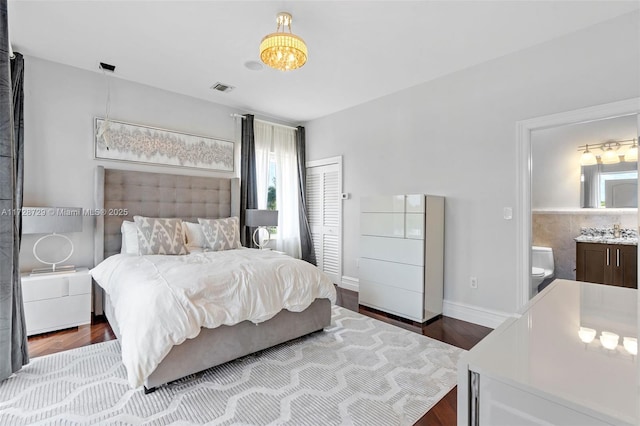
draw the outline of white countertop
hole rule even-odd
[[[633,289],[563,280],[555,280],[550,286],[532,300],[523,311],[520,318],[509,319],[469,352],[467,361],[470,370],[486,375],[547,399],[559,401],[579,411],[613,424],[640,424],[638,413],[640,396],[640,380],[637,357],[628,353],[623,346],[623,337],[638,337],[637,306],[637,290]],[[615,350],[607,350],[601,344],[599,338],[602,331],[614,332],[621,337]],[[589,344],[583,343],[577,334],[581,326],[597,330],[596,338]]]

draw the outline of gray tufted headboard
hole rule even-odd
[[[94,241],[94,261],[96,265],[107,257],[120,252],[121,244],[121,225],[124,220],[132,220],[134,215],[153,217],[177,217],[188,221],[197,222],[197,217],[220,218],[239,215],[240,197],[239,178],[218,178],[165,174],[108,169],[98,165],[95,175],[95,198],[94,202],[96,211],[96,223]],[[96,292],[95,304],[96,314],[101,314],[102,297]],[[121,214],[126,210],[127,215]]]

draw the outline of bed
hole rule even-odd
[[[120,228],[124,220],[130,220],[136,215],[151,217],[178,218],[191,222],[197,222],[197,218],[223,218],[239,215],[239,180],[235,178],[210,178],[107,169],[97,166],[95,181],[95,211],[105,213],[96,215],[95,252],[95,264],[99,265],[107,258],[116,259],[122,244]],[[331,323],[331,304],[335,299],[335,291],[331,285],[332,294],[323,291],[323,297],[315,298],[304,310],[297,312],[283,309],[270,319],[256,323],[245,320],[233,325],[221,325],[215,328],[201,328],[198,335],[172,347],[150,374],[145,375],[143,383],[146,392],[154,391],[156,387],[226,362],[323,329]],[[110,296],[96,285],[94,296],[94,310],[96,314],[105,314],[117,337],[121,340],[123,334],[116,313],[118,307],[113,304]],[[256,253],[265,262],[294,262],[294,260],[277,253]],[[238,249],[236,255],[242,257],[259,250]],[[193,256],[205,257],[208,253]]]

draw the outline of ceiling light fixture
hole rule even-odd
[[[260,58],[266,65],[272,68],[283,71],[293,70],[301,67],[306,63],[308,55],[307,47],[303,39],[295,35],[291,31],[291,26],[292,18],[291,14],[284,12],[280,12],[277,16],[277,27],[276,32],[269,34],[262,39],[260,46]],[[285,27],[288,27],[289,32],[285,33]]]

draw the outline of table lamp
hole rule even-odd
[[[74,251],[74,246],[72,241],[66,236],[61,234],[82,231],[82,226],[83,216],[81,208],[69,207],[24,207],[22,210],[22,234],[48,234],[39,238],[35,243],[33,247],[33,254],[36,259],[42,263],[51,266],[44,268],[35,268],[30,274],[66,272],[71,272],[75,271],[75,266],[71,265],[58,266],[70,258]],[[65,240],[70,244],[70,251],[62,260],[48,259],[43,259],[38,252],[38,247],[44,240],[57,238]]]
[[[246,211],[245,222],[246,226],[253,227],[257,227],[253,234],[253,241],[259,249],[264,249],[270,240],[270,232],[267,227],[278,226],[278,211],[274,210],[248,209]],[[265,238],[258,240],[260,230],[263,229],[267,231],[267,238]]]

